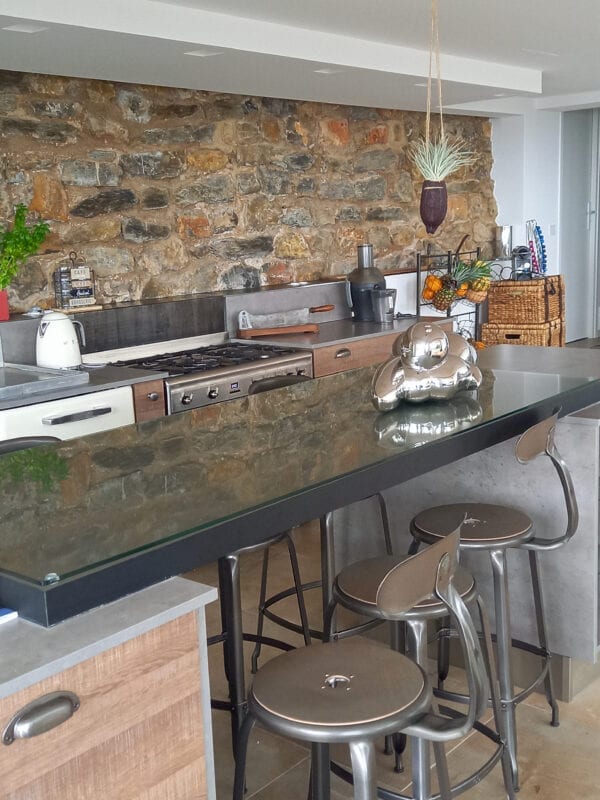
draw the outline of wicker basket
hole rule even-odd
[[[541,322],[536,325],[501,325],[496,322],[484,322],[481,328],[481,341],[487,346],[494,344],[526,344],[541,347],[564,347],[565,341],[565,327],[562,320],[556,319],[549,322]]]
[[[489,287],[488,302],[488,322],[517,325],[523,323],[527,325],[547,322],[564,318],[564,285],[563,276],[557,275],[529,280],[507,280],[493,281]]]
[[[516,325],[493,323],[484,323],[481,327],[481,339],[484,345],[489,346],[499,344],[542,346],[565,346],[565,328],[562,320],[559,319],[544,323],[525,325]]]

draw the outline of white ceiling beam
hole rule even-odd
[[[427,77],[430,56],[426,51],[252,19],[243,18],[186,7],[176,7],[154,0],[54,0],[0,0],[0,14],[37,22],[121,33],[188,44],[230,49],[259,54],[266,54],[308,61],[318,65],[331,65],[364,69],[422,79]],[[454,82],[522,93],[540,94],[542,90],[542,72],[538,70],[444,54],[442,58],[443,79]]]

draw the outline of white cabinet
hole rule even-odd
[[[132,390],[130,386],[124,386],[111,389],[25,406],[0,411],[0,440],[29,436],[52,436],[65,440],[119,427],[134,423],[135,419]]]

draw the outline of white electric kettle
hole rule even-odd
[[[85,336],[82,324],[75,320],[71,320],[66,314],[56,311],[46,311],[43,316],[38,328],[36,340],[36,357],[37,365],[41,367],[61,369],[78,367],[82,361],[76,326],[79,326],[81,334],[81,344],[85,347]]]

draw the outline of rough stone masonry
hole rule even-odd
[[[0,71],[0,226],[11,220],[14,203],[23,202],[50,224],[52,232],[39,255],[29,261],[8,291],[12,309],[19,312],[35,303],[48,307],[54,304],[51,274],[75,250],[96,272],[98,301],[105,303],[324,278],[344,274],[355,267],[357,243],[372,242],[380,269],[405,270],[415,266],[415,253],[431,241],[438,250],[456,249],[464,233],[470,235],[469,244],[491,254],[497,211],[490,174],[492,162],[489,121],[472,117],[447,117],[448,133],[463,136],[478,161],[448,179],[449,212],[434,238],[428,239],[418,213],[421,178],[407,156],[408,144],[424,132],[423,113],[342,106]]]

